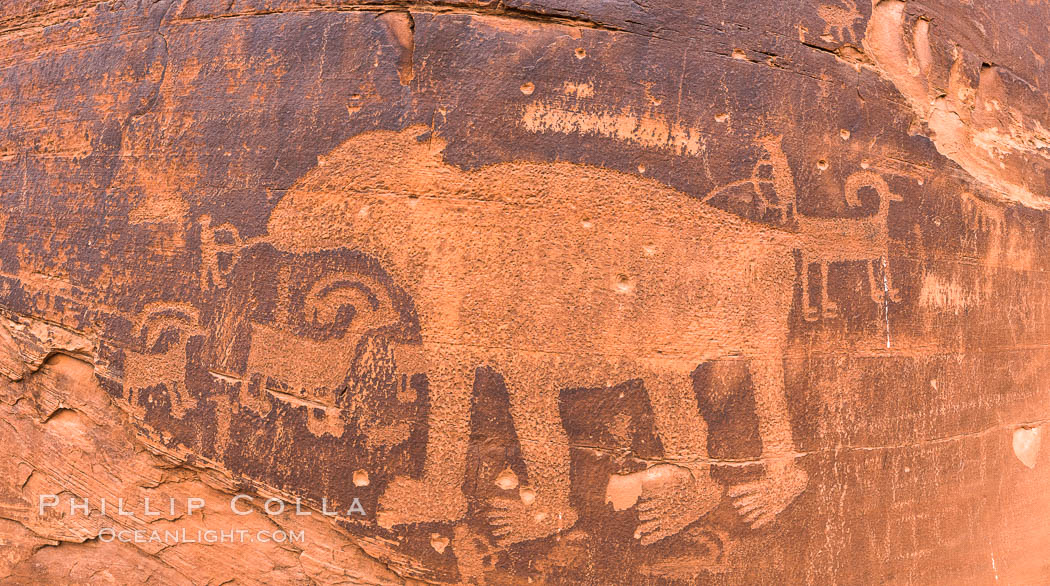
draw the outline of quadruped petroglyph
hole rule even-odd
[[[894,287],[889,262],[889,229],[887,223],[891,202],[903,200],[900,196],[892,192],[884,178],[874,171],[861,169],[847,175],[843,188],[843,196],[848,206],[860,208],[862,192],[868,191],[877,197],[878,207],[874,214],[858,218],[811,217],[798,212],[796,189],[790,166],[780,144],[780,137],[762,137],[757,142],[764,152],[755,165],[751,176],[723,185],[703,197],[704,202],[720,198],[745,198],[757,202],[761,214],[768,209],[777,210],[782,224],[794,229],[797,235],[793,246],[802,253],[803,317],[810,322],[822,317],[833,318],[838,316],[838,305],[829,299],[827,286],[830,263],[862,261],[866,265],[871,300],[880,306],[887,300],[900,301],[899,291]],[[820,298],[823,309],[821,313],[811,302],[811,281],[807,268],[812,264],[818,264],[820,276]]]
[[[746,360],[755,383],[768,475],[737,495],[754,505],[756,524],[768,522],[804,488],[806,475],[795,467],[783,391],[782,355],[793,291],[792,235],[743,220],[653,182],[581,165],[508,163],[467,174],[441,162],[439,141],[419,142],[419,127],[396,133],[380,132],[357,137],[325,156],[323,165],[303,177],[272,213],[268,230],[284,248],[300,251],[354,245],[379,258],[414,299],[420,320],[421,348],[430,390],[429,440],[424,470],[419,478],[397,477],[380,500],[379,522],[387,526],[458,519],[468,506],[459,485],[464,473],[470,399],[475,369],[487,365],[506,379],[512,415],[531,483],[526,494],[492,500],[492,523],[504,544],[533,539],[569,529],[578,518],[569,501],[568,443],[558,415],[557,392],[570,387],[603,386],[637,378],[643,379],[664,449],[664,462],[639,475],[639,538],[647,544],[678,532],[719,503],[724,489],[710,479],[706,428],[693,394],[691,374],[702,361],[736,358]],[[375,174],[361,175],[355,163],[365,157],[373,161]]]
[[[458,519],[468,504],[458,485],[463,472],[470,391],[475,368],[488,365],[507,380],[512,415],[531,483],[519,497],[494,499],[492,521],[504,544],[541,537],[570,528],[578,517],[569,502],[568,444],[557,415],[557,391],[571,387],[608,385],[635,378],[643,380],[664,451],[664,462],[610,483],[610,492],[636,492],[640,522],[636,536],[647,544],[676,533],[719,503],[724,489],[708,479],[707,430],[692,392],[691,374],[702,362],[741,359],[755,383],[766,476],[729,490],[731,498],[756,527],[770,521],[805,488],[805,474],[794,466],[783,388],[782,358],[794,290],[795,251],[801,251],[803,263],[819,263],[826,278],[828,262],[859,260],[887,271],[886,213],[893,195],[876,173],[862,171],[847,178],[845,189],[850,204],[862,188],[874,189],[880,198],[879,212],[870,219],[820,220],[796,216],[797,230],[783,230],[749,222],[650,181],[580,165],[507,163],[465,173],[442,162],[440,140],[419,141],[423,128],[396,133],[379,132],[354,138],[330,153],[291,190],[271,216],[269,234],[280,246],[294,251],[356,246],[377,257],[414,299],[420,320],[421,354],[429,382],[431,406],[426,462],[420,477],[395,479],[380,500],[380,523],[387,526]],[[776,202],[792,214],[795,190],[787,163],[775,139],[764,141],[768,154],[749,181],[761,193],[766,182],[781,190]],[[885,292],[871,277],[872,298],[880,303]],[[355,165],[360,159],[374,162],[368,174]],[[825,316],[834,314],[824,286]],[[840,237],[827,243],[827,226]]]

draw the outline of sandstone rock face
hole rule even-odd
[[[1047,109],[1050,8],[1043,2],[988,3],[822,0],[754,2],[242,0],[13,0],[0,5],[0,514],[0,579],[6,583],[325,584],[463,583],[1016,584],[1050,580],[1050,532],[1045,523],[1050,461],[1040,449],[1050,411],[1050,116]]]

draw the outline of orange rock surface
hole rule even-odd
[[[508,0],[11,0],[0,5],[0,443],[0,580],[14,584],[510,584],[1033,584],[1050,582],[1049,460],[1040,447],[1050,416],[1050,141],[1046,58],[1050,57],[1050,7],[1042,2],[964,3],[933,0],[724,2]]]

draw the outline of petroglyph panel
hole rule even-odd
[[[0,6],[0,415],[0,581],[16,583],[502,583],[605,584],[1041,583],[1047,581],[1047,459],[1050,218],[1046,204],[1048,8],[1039,3],[979,7],[938,1],[711,3],[250,0],[134,0],[106,3],[17,1]],[[209,543],[187,540],[208,531],[244,531],[252,541]],[[172,542],[115,538],[155,532],[183,535]]]

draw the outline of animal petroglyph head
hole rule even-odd
[[[257,244],[242,251],[230,277],[231,285],[210,328],[209,361],[216,370],[260,386],[265,392],[282,400],[305,401],[328,410],[347,409],[358,412],[368,393],[393,394],[389,399],[407,398],[410,379],[421,368],[416,360],[419,332],[411,299],[395,285],[373,258],[344,248],[300,254],[282,252],[268,244]]]
[[[844,194],[846,201],[852,206],[858,206],[862,205],[860,196],[863,190],[872,190],[878,194],[880,214],[888,212],[889,202],[894,201],[903,201],[902,197],[890,190],[885,180],[877,173],[870,171],[860,171],[850,175],[845,181]]]
[[[418,358],[419,330],[411,300],[394,284],[374,259],[344,248],[305,254],[281,252],[267,244],[257,244],[238,251],[236,265],[229,271],[229,287],[215,290],[211,302],[200,310],[187,304],[157,303],[146,306],[137,320],[138,348],[124,353],[124,393],[135,409],[162,408],[177,420],[204,403],[203,399],[224,386],[239,388],[241,404],[262,415],[277,401],[307,408],[311,432],[341,435],[344,424],[363,411],[362,406],[383,401],[415,401],[410,379],[423,370]],[[407,438],[408,430],[380,434],[379,442],[389,444]]]
[[[126,396],[133,408],[145,408],[157,401],[168,401],[173,417],[180,418],[197,405],[197,395],[190,392],[186,383],[187,351],[191,346],[191,338],[201,339],[202,330],[199,325],[199,312],[191,305],[180,303],[154,303],[146,306],[136,323],[139,345],[139,349],[126,351],[124,379]]]

